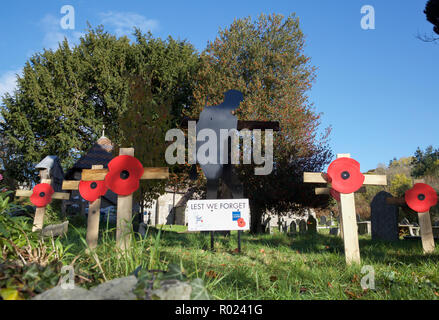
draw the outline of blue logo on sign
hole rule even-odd
[[[237,221],[240,217],[241,219],[241,212],[232,212],[233,221]]]

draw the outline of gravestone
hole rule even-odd
[[[308,234],[316,234],[317,232],[317,220],[311,215],[310,215],[307,222],[307,230]]]
[[[297,234],[297,227],[295,222],[293,220],[290,224],[290,233],[293,235]]]
[[[393,196],[385,191],[381,191],[374,197],[370,205],[371,211],[371,223],[372,239],[376,240],[395,241],[399,239],[398,230],[398,207],[394,205],[390,205],[386,203],[386,199]]]
[[[326,216],[322,216],[320,219],[320,224],[322,225],[326,225],[327,221]]]
[[[282,229],[283,233],[288,233],[288,226],[287,221],[283,221],[282,225]]]
[[[335,235],[336,237],[339,233],[339,228],[331,228],[329,234],[331,235]]]
[[[67,234],[69,221],[66,221],[61,224],[51,225],[44,227],[41,233],[42,233],[42,235],[46,237],[61,236]]]
[[[305,220],[303,219],[299,221],[299,233],[302,234],[306,233],[307,228],[307,224]]]
[[[357,222],[358,228],[358,233],[361,235],[366,235],[364,234],[370,235],[371,233],[371,223],[372,222],[368,221]]]

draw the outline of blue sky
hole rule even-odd
[[[165,38],[169,35],[190,41],[200,51],[204,49],[208,41],[214,40],[220,28],[224,28],[231,24],[235,18],[256,17],[261,13],[278,13],[286,15],[295,12],[299,18],[302,30],[306,36],[306,53],[317,68],[317,78],[309,95],[316,112],[322,113],[322,128],[332,125],[331,144],[334,153],[349,153],[360,162],[362,171],[374,168],[380,163],[386,163],[394,157],[412,156],[417,147],[438,146],[439,134],[436,130],[439,124],[438,83],[439,65],[437,61],[439,46],[431,43],[425,43],[416,38],[416,34],[431,34],[432,26],[425,19],[423,11],[427,0],[399,1],[348,0],[342,1],[313,0],[261,1],[145,1],[135,0],[64,1],[54,0],[39,2],[17,0],[3,4],[0,14],[0,27],[2,34],[0,45],[0,95],[13,89],[15,76],[30,56],[43,48],[56,48],[57,42],[65,36],[74,44],[85,30],[87,21],[93,26],[101,24],[109,31],[118,35],[130,34],[133,26],[138,26],[145,32],[150,29],[154,36]],[[72,5],[75,10],[75,30],[63,30],[60,25],[61,9],[65,5]],[[360,9],[365,5],[373,6],[375,13],[375,30],[362,30],[360,22],[363,16]]]

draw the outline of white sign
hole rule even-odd
[[[221,231],[244,230],[250,230],[250,218],[249,199],[215,199],[213,200],[189,200],[186,209],[186,214],[188,218],[188,231]]]

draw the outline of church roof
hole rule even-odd
[[[103,165],[105,169],[113,158],[113,153],[112,155],[113,148],[113,144],[107,137],[103,136],[97,140],[97,141],[90,149],[87,153],[82,156],[66,174],[66,178],[72,178],[74,171],[81,171],[84,169],[91,169],[93,165]]]

